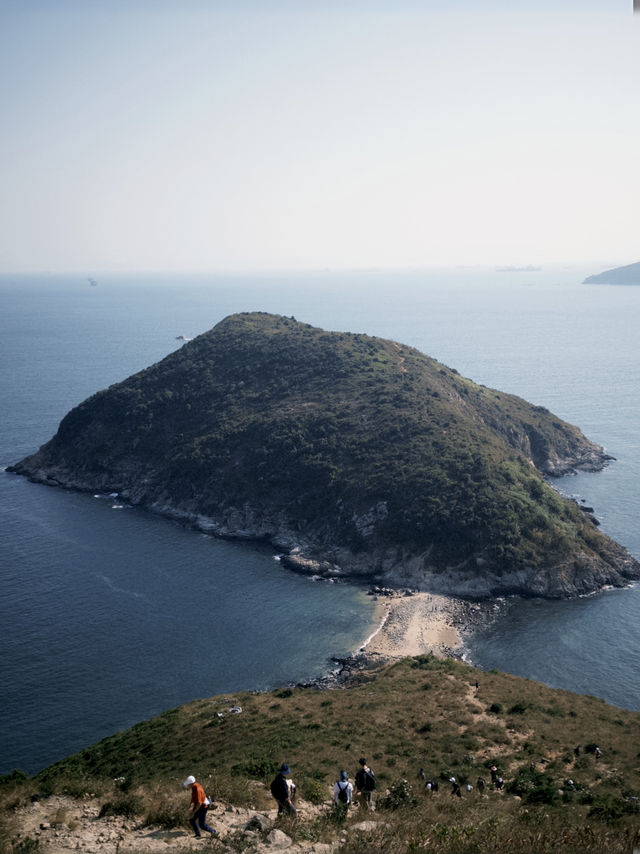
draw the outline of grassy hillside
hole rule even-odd
[[[426,656],[399,662],[344,689],[322,691],[311,688],[286,689],[264,694],[242,693],[196,701],[131,728],[51,767],[30,781],[5,780],[1,788],[4,806],[14,808],[38,791],[42,798],[53,792],[96,793],[105,812],[127,812],[170,827],[183,825],[185,798],[180,783],[189,772],[201,778],[216,800],[263,810],[273,806],[265,788],[282,760],[290,763],[301,797],[312,804],[326,802],[342,767],[354,777],[359,756],[366,756],[378,779],[376,831],[364,838],[349,827],[363,816],[350,818],[343,829],[323,810],[281,825],[295,840],[341,841],[340,851],[372,854],[423,850],[472,854],[488,851],[630,852],[639,835],[640,764],[637,737],[640,715],[610,706],[598,699],[555,690],[531,681],[495,672],[483,673],[459,662]],[[476,787],[479,775],[490,781],[490,766],[496,765],[506,784],[502,792],[489,788],[483,797]],[[441,784],[439,794],[429,797],[416,775],[421,767]],[[461,799],[450,796],[450,776],[475,787]],[[237,838],[221,851],[249,850],[249,840]],[[235,705],[242,706],[239,715],[228,712]]]
[[[189,518],[207,517],[217,533],[260,537],[290,546],[300,541],[305,552],[355,571],[377,573],[417,557],[416,579],[455,567],[458,573],[477,574],[480,566],[496,575],[532,570],[556,578],[535,590],[550,595],[583,591],[639,575],[640,566],[623,550],[602,534],[576,504],[563,498],[545,482],[542,473],[561,473],[577,466],[600,468],[607,456],[574,427],[520,398],[479,386],[413,348],[365,335],[326,332],[285,317],[257,313],[231,316],[156,365],[90,398],[67,415],[53,440],[14,469],[38,479],[83,489],[119,491],[139,505],[177,509]]]

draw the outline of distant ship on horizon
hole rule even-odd
[[[88,281],[91,287],[97,287],[98,285],[98,283],[94,278],[88,277]]]
[[[523,266],[499,266],[495,268],[496,272],[538,272],[542,270],[542,266],[528,265]]]

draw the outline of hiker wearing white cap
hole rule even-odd
[[[198,783],[193,775],[189,775],[182,785],[191,790],[191,800],[189,821],[197,838],[201,837],[201,829],[209,832],[212,836],[217,835],[217,831],[207,824],[207,811],[211,803],[202,786]]]

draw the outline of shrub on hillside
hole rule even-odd
[[[594,802],[588,814],[589,818],[594,818],[607,823],[612,823],[618,821],[625,815],[637,815],[640,811],[640,806],[637,798],[621,798],[609,793],[597,795],[594,799]]]
[[[185,825],[186,807],[184,798],[179,798],[175,796],[163,795],[156,798],[146,813],[145,824],[159,826],[165,829],[171,829]]]
[[[557,786],[550,775],[539,772],[532,768],[521,768],[513,781],[508,784],[507,791],[512,794],[519,795],[525,804],[559,804],[560,798]]]
[[[123,816],[127,818],[132,818],[143,813],[145,809],[144,802],[140,796],[130,792],[120,794],[116,796],[111,800],[105,802],[102,806],[99,813],[100,818],[111,815],[116,816]]]
[[[306,776],[299,779],[298,785],[301,796],[312,803],[317,805],[329,800],[329,793],[326,782],[322,779]]]
[[[265,757],[259,757],[250,759],[232,766],[231,771],[233,774],[246,777],[250,779],[256,779],[263,780],[273,777],[279,770],[280,764],[271,758]]]
[[[58,774],[54,770],[56,766],[52,766],[37,777],[38,791],[43,798],[55,794],[63,794],[73,798],[81,798],[87,794],[102,795],[111,790],[112,782],[99,777],[80,774],[75,775],[62,773]]]
[[[0,776],[0,787],[3,787],[11,785],[16,785],[25,783],[30,779],[28,774],[18,769],[15,769],[10,773]]]
[[[395,810],[408,807],[415,807],[418,802],[413,792],[412,787],[407,780],[402,779],[391,785],[386,795],[378,799],[377,804],[381,809]]]

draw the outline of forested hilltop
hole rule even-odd
[[[290,318],[262,313],[233,314],[157,364],[93,396],[66,415],[52,441],[11,469],[41,482],[83,490],[117,492],[128,501],[179,518],[217,535],[265,539],[286,553],[291,567],[314,572],[363,576],[474,597],[510,592],[562,597],[593,590],[605,584],[621,585],[640,576],[640,565],[624,549],[601,532],[576,503],[560,496],[543,478],[577,469],[599,470],[610,458],[573,426],[515,396],[482,387],[411,347],[361,334],[328,332]]]

